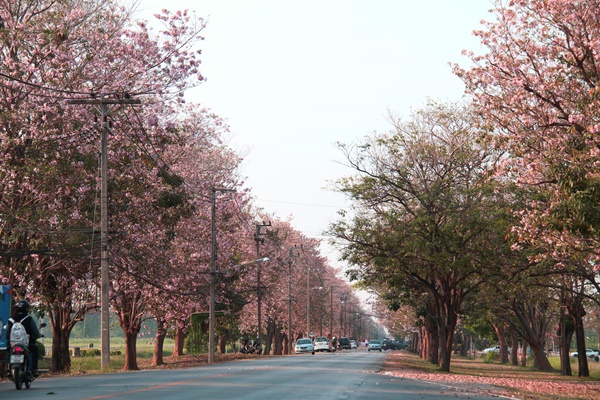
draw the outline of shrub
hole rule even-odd
[[[80,354],[82,358],[83,357],[90,357],[99,356],[101,355],[101,351],[97,349],[91,349],[87,350],[81,350]]]
[[[38,350],[39,358],[41,358],[45,357],[46,353],[44,344],[38,341],[35,342],[35,343]]]
[[[487,363],[492,363],[499,360],[499,354],[493,351],[490,351],[484,355],[484,362]]]

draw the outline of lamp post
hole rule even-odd
[[[257,306],[258,328],[258,342],[262,348],[262,338],[261,315],[261,296],[262,298],[261,289],[261,266],[259,262],[257,269]],[[264,243],[264,239],[260,237],[265,235],[265,233],[261,233],[261,227],[268,227],[272,225],[270,221],[267,223],[256,224],[256,230],[254,238],[256,242],[256,257],[259,258],[260,256],[260,244]]]
[[[214,344],[215,316],[215,309],[216,263],[216,191],[227,192],[235,192],[234,189],[219,188],[213,187],[211,189],[211,253],[210,276],[210,290],[209,313],[209,354],[208,363],[210,364],[214,363]]]
[[[209,364],[214,363],[214,349],[215,321],[215,287],[216,275],[220,274],[212,269],[211,267],[211,279],[210,298],[209,321],[209,356],[208,360]],[[247,262],[233,266],[231,269],[238,268],[247,265],[255,263],[260,263],[271,260],[267,257],[263,257],[258,259]]]
[[[346,336],[346,328],[345,330],[346,324],[345,318],[346,316],[346,303],[347,293],[342,293],[341,298],[341,303],[343,306],[343,312],[340,312],[341,327],[340,328],[345,338]]]
[[[310,290],[311,292],[310,283],[310,272],[311,266],[307,266],[307,334],[309,338],[311,333],[310,328]],[[324,288],[322,287],[316,287],[311,289],[315,290],[321,290]]]
[[[329,332],[332,336],[333,334],[333,294],[334,290],[333,289],[339,286],[333,285],[331,285],[330,288],[330,321]]]
[[[307,333],[307,337],[310,337],[310,270],[311,266],[307,266]]]

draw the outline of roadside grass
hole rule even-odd
[[[123,338],[111,338],[111,351],[109,367],[105,369],[101,369],[101,356],[93,354],[102,346],[98,339],[94,341],[87,339],[71,340],[69,344],[72,352],[74,347],[79,347],[80,356],[75,356],[71,353],[71,371],[67,375],[96,374],[122,372],[125,364],[125,342]],[[208,363],[208,354],[185,354],[180,357],[172,357],[174,341],[166,338],[163,348],[163,356],[164,364],[158,367],[152,365],[154,347],[153,343],[139,340],[137,344],[137,364],[140,369],[162,369],[187,368]],[[230,348],[228,354],[215,354],[215,361],[219,362],[240,359],[252,358],[253,356],[234,352]],[[42,371],[49,369],[51,360],[49,352],[51,343],[45,342],[47,355],[39,360],[39,367]]]
[[[552,356],[548,358],[555,371],[551,372],[545,372],[532,368],[533,360],[528,358],[527,367],[517,366],[496,362],[492,363],[484,362],[483,357],[464,357],[453,355],[450,368],[452,374],[497,378],[497,377],[539,379],[546,379],[550,378],[570,381],[574,379],[582,379],[596,381],[600,381],[600,363],[592,360],[588,362],[590,373],[589,378],[577,378],[578,370],[577,359],[571,359],[571,365],[573,376],[560,376],[560,358]],[[403,366],[429,372],[445,373],[440,371],[438,366],[427,362],[415,354],[406,352],[407,357],[402,357],[402,362]]]
[[[101,356],[91,354],[96,350],[102,347],[99,339],[92,340],[88,339],[73,339],[69,342],[71,352],[78,346],[80,352],[80,356],[74,356],[72,352],[71,355],[71,374],[104,373],[118,372],[122,371],[125,363],[125,342],[124,338],[111,338],[111,352],[109,366],[105,371],[101,367]],[[149,365],[153,356],[154,344],[140,341],[137,344],[137,356],[138,364]],[[51,342],[46,341],[44,344],[46,347],[46,356],[40,359],[39,364],[40,369],[49,369],[50,365],[50,361]],[[163,350],[163,357],[167,359],[172,356],[173,348],[173,341],[166,338]]]
[[[549,400],[584,399],[600,399],[600,363],[593,361],[589,361],[590,377],[582,378],[577,378],[577,359],[572,360],[572,368],[573,376],[560,376],[560,357],[550,357],[551,364],[556,370],[551,372],[543,372],[532,367],[533,360],[528,358],[528,366],[524,367],[496,362],[486,362],[482,356],[473,358],[453,356],[450,367],[451,373],[440,371],[438,366],[427,362],[415,354],[407,352],[393,352],[386,360],[382,371],[400,377],[442,382],[452,385],[464,386],[465,390],[478,391],[487,391],[496,395],[514,396],[524,399]],[[489,389],[491,384],[498,389]]]

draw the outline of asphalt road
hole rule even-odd
[[[42,398],[62,400],[81,399],[89,400],[110,399],[171,400],[186,399],[247,399],[251,400],[286,399],[330,399],[334,400],[349,399],[403,400],[432,399],[492,399],[493,397],[478,397],[473,394],[456,391],[448,387],[421,381],[397,378],[378,373],[387,353],[348,350],[334,353],[324,353],[279,357],[264,357],[177,370],[151,370],[134,372],[67,377],[43,377],[33,382],[31,388],[17,391],[11,381],[0,382],[0,399],[38,399]]]

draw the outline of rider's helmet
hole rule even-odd
[[[30,305],[28,301],[26,300],[19,300],[16,304],[16,312],[20,314],[27,314],[29,311]]]

